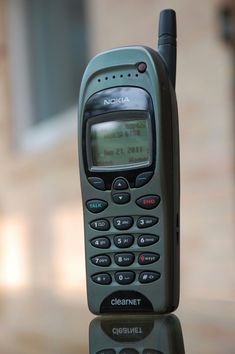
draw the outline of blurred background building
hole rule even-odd
[[[84,307],[86,303],[82,213],[77,156],[76,127],[77,101],[82,72],[89,59],[96,53],[113,47],[131,44],[143,44],[156,48],[158,15],[163,7],[172,7],[177,11],[178,23],[178,57],[177,86],[180,126],[181,162],[181,295],[183,301],[190,299],[227,300],[234,300],[235,288],[234,164],[235,112],[234,108],[235,38],[235,6],[233,1],[217,0],[204,0],[202,4],[192,0],[168,1],[106,0],[0,0],[0,235],[0,339],[10,337],[9,330],[19,332],[18,342],[24,342],[24,330],[31,328],[33,339],[41,343],[36,329],[40,327],[46,333],[51,326],[52,318],[45,316],[47,307],[55,311],[54,321],[58,321],[58,332],[63,337],[63,328],[59,324],[62,317],[56,317],[56,309],[66,304],[67,312],[60,314],[63,318],[63,325],[79,322],[72,306]],[[42,325],[39,316],[44,316]],[[71,331],[70,336],[77,335]]]

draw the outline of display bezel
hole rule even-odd
[[[86,146],[87,156],[88,170],[92,172],[103,172],[126,171],[136,169],[145,168],[149,167],[152,163],[153,157],[153,132],[151,118],[149,111],[122,110],[124,111],[112,112],[106,113],[101,115],[90,118],[87,122],[86,137]],[[95,124],[108,122],[115,121],[133,121],[135,120],[146,120],[147,124],[149,145],[149,160],[147,161],[137,163],[109,166],[94,166],[92,161],[91,138],[91,127]]]

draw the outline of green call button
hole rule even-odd
[[[86,204],[88,210],[93,213],[99,213],[103,211],[103,210],[107,208],[108,204],[106,201],[98,199],[94,199],[87,201]]]

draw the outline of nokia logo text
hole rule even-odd
[[[130,100],[127,96],[125,97],[120,97],[108,99],[104,99],[104,105],[120,104],[128,102],[130,102]]]

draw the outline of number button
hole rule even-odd
[[[106,249],[110,247],[111,245],[111,243],[109,239],[105,237],[98,237],[100,238],[96,238],[91,241],[92,246],[96,247],[97,248]]]
[[[91,258],[91,262],[96,265],[99,266],[105,267],[110,265],[111,264],[111,260],[109,256],[105,255],[99,255]]]
[[[117,253],[114,257],[115,263],[120,266],[127,266],[131,265],[134,261],[135,257],[134,254],[130,253]]]
[[[145,252],[147,253],[143,253],[139,255],[138,261],[140,265],[144,265],[151,264],[159,260],[160,256],[159,254],[153,253],[148,252],[150,253]]]
[[[150,227],[156,224],[160,220],[156,217],[150,216],[144,216],[140,217],[137,221],[137,227],[140,228],[145,228]]]
[[[112,280],[111,276],[107,273],[99,273],[101,274],[97,274],[92,276],[92,280],[96,283],[102,285],[109,285],[112,281]]]
[[[100,219],[98,220],[92,221],[90,224],[91,227],[96,230],[101,231],[108,231],[110,228],[110,224],[108,220],[104,219]]]
[[[159,279],[160,277],[160,273],[158,272],[144,271],[146,272],[141,272],[139,276],[139,282],[144,284],[145,283],[150,283],[155,281]]]
[[[116,247],[121,248],[126,248],[130,247],[133,243],[134,241],[134,237],[131,235],[116,235],[114,238],[114,243]]]
[[[138,239],[137,243],[139,247],[144,247],[152,245],[156,243],[159,239],[159,237],[154,235],[142,234],[144,235],[140,235]]]
[[[117,282],[122,285],[126,285],[132,283],[135,279],[135,273],[131,271],[127,271],[125,272],[116,272],[115,277],[116,282]]]
[[[133,219],[132,217],[124,216],[122,217],[115,217],[113,220],[113,224],[116,229],[121,230],[126,230],[130,228],[133,224]]]

